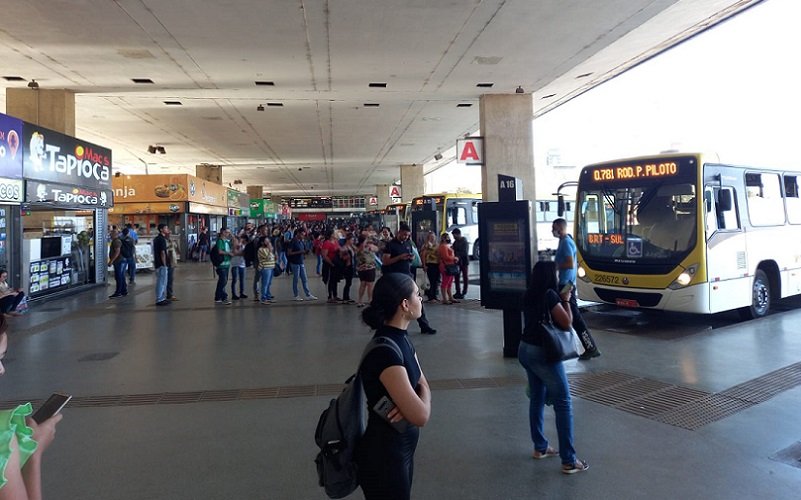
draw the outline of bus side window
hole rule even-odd
[[[786,209],[787,209],[788,221],[792,224],[801,224],[801,197],[799,197],[799,180],[797,175],[784,175],[784,185]]]
[[[715,207],[717,218],[718,228],[722,230],[734,230],[739,229],[739,225],[735,200],[735,192],[733,188],[727,187],[715,188],[715,198],[716,202]],[[728,202],[721,202],[721,198],[728,198]],[[731,205],[730,209],[725,210],[727,204]]]
[[[714,191],[712,187],[707,187],[704,192],[704,210],[707,236],[711,236],[718,228],[718,218],[714,200]]]

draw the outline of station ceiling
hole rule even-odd
[[[388,184],[399,178],[400,164],[423,164],[428,172],[450,158],[434,161],[433,155],[451,150],[457,138],[479,129],[479,97],[486,93],[514,93],[518,86],[535,98],[531,117],[548,111],[760,0],[152,0],[4,0],[0,26],[0,77],[18,77],[22,80],[0,80],[2,87],[24,87],[34,78],[41,88],[70,90],[76,93],[76,136],[112,149],[116,171],[136,173],[194,173],[197,163],[222,165],[224,184],[263,185],[267,193],[313,195],[374,193],[376,184]],[[150,145],[164,146],[165,154],[149,154]],[[0,89],[0,109],[5,109],[5,89]]]

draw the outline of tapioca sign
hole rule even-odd
[[[95,189],[111,189],[112,152],[108,149],[41,127],[26,123],[23,127],[23,174],[26,179],[42,180]]]

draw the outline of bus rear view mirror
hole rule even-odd
[[[732,207],[733,203],[731,191],[727,189],[723,189],[718,192],[718,204],[719,210],[723,212],[732,210],[733,206]]]

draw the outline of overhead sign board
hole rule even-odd
[[[106,190],[111,188],[112,151],[108,149],[27,122],[23,128],[23,172],[25,178],[85,187],[91,190]]]
[[[22,167],[23,149],[22,145],[23,127],[23,122],[19,119],[2,114],[0,114],[0,177],[16,179],[22,178]]]
[[[22,203],[24,201],[23,196],[24,195],[23,188],[23,181],[18,179],[4,179],[0,178],[0,202]]]
[[[394,198],[402,198],[401,189],[401,187],[396,185],[393,185],[389,186],[389,197]]]
[[[456,157],[457,163],[461,163],[469,165],[484,165],[483,137],[467,137],[456,141]]]
[[[26,183],[26,201],[30,203],[47,203],[55,205],[76,206],[103,208],[107,208],[113,206],[113,194],[111,190],[99,189],[90,189],[90,188],[29,180]]]

